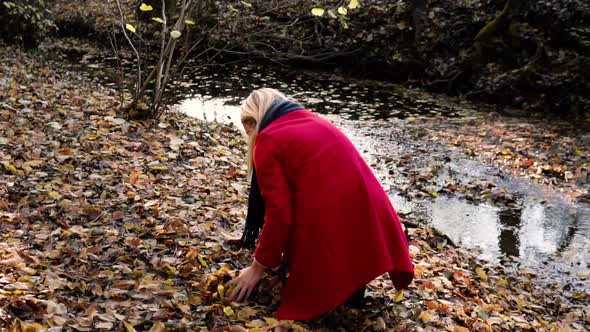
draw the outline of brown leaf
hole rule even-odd
[[[166,329],[165,324],[160,321],[156,321],[152,326],[148,332],[162,332],[166,331]]]

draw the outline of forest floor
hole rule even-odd
[[[118,111],[119,100],[117,92],[62,69],[49,66],[41,57],[29,55],[14,47],[0,46],[4,57],[0,71],[0,327],[13,331],[108,330],[133,331],[200,330],[262,331],[269,330],[329,330],[490,331],[494,330],[581,331],[590,327],[590,310],[587,293],[579,292],[568,298],[563,296],[565,285],[546,285],[537,280],[534,271],[509,265],[497,266],[478,259],[471,253],[448,243],[430,228],[413,224],[406,218],[410,249],[416,268],[416,279],[400,299],[390,282],[381,277],[370,283],[366,308],[359,310],[342,307],[320,319],[306,322],[277,321],[272,316],[279,300],[279,285],[269,289],[270,279],[263,282],[258,293],[247,304],[226,303],[222,284],[252,260],[249,253],[235,247],[244,217],[247,184],[244,159],[245,143],[237,130],[229,126],[202,122],[186,116],[170,115],[158,122],[127,121]]]

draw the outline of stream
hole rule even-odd
[[[251,90],[262,87],[272,87],[280,90],[335,124],[349,137],[371,167],[388,193],[394,206],[402,218],[407,218],[431,225],[455,243],[469,249],[481,258],[493,262],[510,262],[520,268],[529,268],[545,280],[570,284],[572,288],[590,290],[590,204],[573,200],[560,191],[502,171],[488,163],[475,159],[437,140],[433,133],[448,129],[445,123],[468,126],[472,119],[481,119],[490,109],[485,105],[476,105],[380,82],[350,79],[314,72],[298,71],[268,66],[240,64],[186,70],[180,83],[173,88],[174,111],[204,120],[235,124],[239,129],[239,103]],[[441,189],[451,186],[488,187],[512,198],[510,204],[495,204],[485,201],[477,202]],[[97,57],[81,55],[71,66],[74,71],[105,84],[111,84]],[[496,117],[496,121],[526,121],[525,118]]]

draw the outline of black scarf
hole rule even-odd
[[[242,248],[253,248],[258,238],[261,229],[264,223],[265,205],[257,181],[256,172],[255,167],[253,170],[248,200],[248,208],[247,212],[246,223],[241,241],[242,241]],[[286,114],[296,110],[304,109],[304,107],[292,101],[286,100],[282,100],[273,102],[262,119],[258,131],[260,132],[276,119]]]

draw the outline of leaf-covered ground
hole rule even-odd
[[[471,253],[446,243],[430,229],[407,224],[411,252],[416,266],[416,280],[401,298],[396,298],[390,282],[381,277],[370,284],[366,308],[359,310],[343,308],[312,322],[279,322],[272,318],[278,299],[276,277],[269,276],[252,300],[245,304],[223,302],[225,290],[220,285],[250,261],[249,252],[236,250],[235,243],[244,217],[246,190],[243,140],[238,132],[230,127],[199,122],[191,118],[171,116],[159,123],[139,123],[126,121],[117,114],[118,98],[114,91],[62,70],[47,67],[41,59],[29,56],[14,48],[3,46],[4,60],[0,67],[0,327],[15,331],[106,330],[132,331],[199,330],[337,330],[482,331],[501,330],[580,331],[590,328],[590,310],[587,293],[575,293],[565,297],[568,285],[547,285],[539,283],[533,271],[487,264],[476,259]]]

